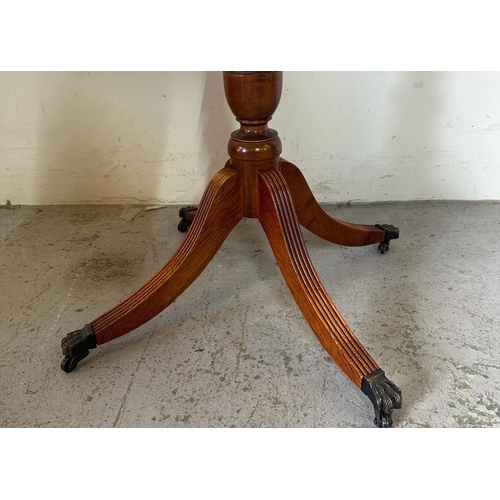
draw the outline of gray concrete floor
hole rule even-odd
[[[0,346],[0,425],[4,427],[373,427],[373,410],[370,402],[333,363],[303,319],[284,282],[261,227],[256,220],[242,220],[199,279],[165,311],[135,332],[97,348],[69,375],[61,371],[60,339],[69,331],[80,328],[130,294],[168,260],[185,236],[176,230],[178,206],[140,213],[130,222],[120,218],[121,206],[42,206],[0,210]],[[500,427],[500,310],[498,303],[500,284],[500,203],[422,202],[324,207],[332,215],[348,221],[363,223],[392,223],[400,227],[401,235],[385,256],[378,253],[375,246],[356,248],[340,247],[324,241],[303,230],[310,255],[325,286],[345,318],[387,375],[403,389],[403,409],[394,412],[394,427]]]

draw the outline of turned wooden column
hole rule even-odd
[[[229,107],[240,124],[240,128],[232,133],[228,145],[231,166],[240,173],[242,194],[243,212],[243,217],[254,218],[259,216],[258,171],[278,169],[282,150],[282,145],[277,131],[269,128],[268,124],[277,108],[281,97],[283,76],[281,72],[223,72],[225,94]]]

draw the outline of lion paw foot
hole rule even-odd
[[[374,406],[375,414],[375,423],[378,427],[385,428],[392,426],[392,415],[393,409],[397,409],[401,408],[402,401],[401,390],[391,381],[386,377],[383,370],[379,369],[374,372],[364,377],[362,383],[361,389],[369,398]]]
[[[97,347],[97,342],[96,337],[92,330],[90,325],[86,325],[81,329],[69,333],[61,340],[61,345],[64,357],[61,363],[61,369],[68,373],[74,370],[79,362],[89,354],[89,350]]]

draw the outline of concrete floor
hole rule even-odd
[[[134,332],[96,349],[69,375],[61,371],[60,339],[69,331],[82,327],[134,291],[170,257],[185,236],[176,230],[178,206],[138,213],[131,221],[123,220],[121,206],[47,206],[0,209],[0,271],[2,290],[0,297],[0,426],[13,427],[373,427],[373,405],[333,363],[303,319],[282,278],[261,227],[256,220],[242,220],[197,282],[163,313]],[[325,286],[349,324],[385,372],[403,391],[403,408],[394,412],[394,427],[500,427],[500,309],[497,302],[500,288],[500,203],[422,202],[325,207],[329,214],[358,223],[392,223],[400,227],[401,237],[384,256],[373,247],[351,248],[335,246],[303,231],[311,257]]]

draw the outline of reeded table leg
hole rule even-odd
[[[201,273],[235,225],[244,217],[258,217],[266,233],[279,266],[298,306],[322,345],[347,376],[368,396],[374,405],[376,426],[391,427],[393,409],[401,407],[401,391],[385,375],[346,323],[320,281],[307,252],[299,224],[326,240],[342,245],[357,246],[379,243],[379,250],[384,254],[388,249],[390,239],[398,238],[399,230],[393,226],[352,224],[332,218],[321,209],[299,169],[291,163],[281,159],[282,145],[277,132],[267,126],[278,106],[282,90],[282,71],[224,72],[224,88],[228,104],[241,126],[231,134],[228,146],[230,161],[211,181],[198,207],[181,208],[178,230],[185,232],[191,226],[187,237],[165,266],[129,298],[82,328],[68,334],[61,342],[64,356],[60,368],[69,373],[89,354],[89,350],[125,334],[147,322],[174,301]]]
[[[309,257],[299,226],[290,191],[283,175],[275,169],[259,173],[260,209],[259,219],[269,240],[276,259],[289,288],[305,318],[325,349],[344,372],[370,399],[374,405],[376,417],[374,422],[380,427],[388,427],[392,425],[392,409],[401,407],[401,394],[398,388],[386,378],[383,372],[351,330],[322,285]]]
[[[64,359],[61,366],[64,371],[74,371],[76,364],[88,354],[88,350],[125,334],[146,323],[170,304],[193,283],[213,257],[230,232],[242,218],[241,205],[241,193],[238,173],[230,167],[224,167],[210,182],[201,201],[196,218],[185,240],[164,267],[138,290],[125,300],[81,329],[70,333],[62,341]]]
[[[305,178],[298,167],[288,161],[280,159],[280,170],[288,184],[298,216],[299,223],[304,227],[321,238],[334,243],[347,246],[362,246],[380,243],[379,249],[383,254],[389,249],[389,239],[395,239],[399,237],[399,230],[393,226],[372,225],[374,226],[348,223],[329,216],[321,207],[315,198]]]

